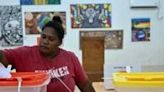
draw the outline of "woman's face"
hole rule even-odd
[[[41,38],[39,44],[39,49],[42,54],[46,56],[54,56],[56,52],[56,49],[57,51],[59,44],[60,46],[60,42],[56,32],[53,28],[49,27],[46,27],[41,34]]]

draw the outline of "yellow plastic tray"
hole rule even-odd
[[[138,72],[128,73],[116,72],[118,73],[114,73],[113,76],[113,82],[114,86],[121,87],[164,87],[164,72]]]

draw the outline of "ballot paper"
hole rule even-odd
[[[0,78],[11,78],[10,70],[5,67],[1,62],[0,64]]]

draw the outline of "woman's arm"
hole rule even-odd
[[[78,84],[77,83],[78,88],[82,91],[80,92],[95,92],[95,90],[92,85],[92,84],[88,79],[84,85]]]
[[[9,63],[6,58],[5,55],[4,55],[2,50],[0,50],[0,61],[3,65],[7,66]]]
[[[77,57],[77,56],[74,55],[76,54],[72,54],[72,62],[74,66],[74,69],[75,77],[74,77],[76,84],[81,91],[82,92],[95,92],[94,88],[93,87],[91,82],[90,82],[88,77],[86,73],[80,63]]]

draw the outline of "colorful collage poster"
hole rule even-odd
[[[123,31],[121,30],[113,30],[111,31],[80,31],[80,50],[81,48],[81,39],[84,37],[104,37],[105,44],[104,42],[105,45],[104,46],[105,49],[122,49],[123,47]]]
[[[23,45],[23,37],[22,22],[22,18],[21,7],[19,6],[0,6],[0,44],[2,47],[17,46]]]
[[[63,26],[66,30],[66,13],[64,12],[25,12],[25,33],[28,34],[39,34],[42,30],[43,26],[49,21],[52,20],[53,16],[60,16],[60,19],[61,17],[63,24]]]
[[[111,26],[111,4],[72,4],[71,6],[70,4],[71,14],[71,24],[72,28],[110,28]]]
[[[146,41],[150,41],[150,18],[136,18],[132,19],[132,42]]]
[[[47,5],[56,4],[60,4],[62,2],[59,0],[20,0],[21,5]]]

